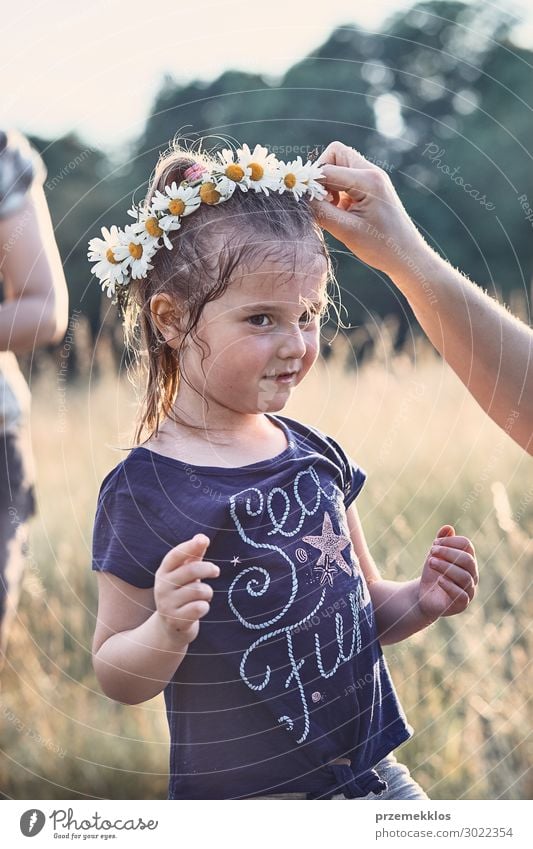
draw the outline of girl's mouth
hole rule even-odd
[[[288,372],[270,375],[265,375],[266,379],[272,380],[277,383],[284,384],[291,383],[295,378],[297,374],[296,370],[291,372]]]

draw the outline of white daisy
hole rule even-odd
[[[120,242],[120,229],[114,225],[109,230],[105,227],[101,228],[103,239],[94,238],[89,241],[89,250],[87,255],[90,262],[96,262],[91,271],[100,280],[103,290],[106,290],[109,297],[113,297],[115,293],[115,285],[125,285],[129,280],[127,269],[116,250]]]
[[[136,233],[148,233],[149,237],[153,239],[156,244],[156,248],[160,248],[159,239],[162,238],[164,244],[170,251],[173,246],[167,234],[160,225],[159,219],[156,211],[152,208],[147,208],[143,206],[133,207],[128,212],[137,222],[131,226]]]
[[[258,144],[254,148],[252,153],[247,145],[244,143],[242,148],[237,150],[237,162],[249,175],[249,187],[258,192],[263,191],[267,196],[270,190],[276,190],[279,185],[279,180],[278,169],[280,164],[273,152],[269,154],[267,148]]]
[[[248,192],[248,187],[241,182],[237,183],[230,178],[223,175],[217,175],[212,178],[215,182],[217,191],[221,194],[221,200],[224,201],[229,199],[233,194],[238,184],[243,192]]]
[[[136,232],[134,225],[126,225],[124,231],[119,231],[120,243],[115,247],[114,251],[115,255],[131,273],[132,278],[137,279],[146,277],[148,270],[153,268],[150,260],[158,249],[158,245],[146,230],[140,233]]]
[[[326,196],[328,193],[324,186],[316,180],[323,176],[320,167],[315,162],[307,161],[304,166],[308,175],[305,180],[309,194],[309,198],[312,199],[316,198],[320,199]]]
[[[287,190],[292,192],[297,201],[308,189],[307,183],[308,175],[307,168],[303,163],[299,155],[296,160],[286,163],[280,161],[279,168],[280,185],[279,192],[281,195]]]
[[[232,195],[237,185],[243,192],[247,192],[249,187],[249,178],[252,170],[235,161],[233,150],[225,149],[221,152],[217,152],[221,162],[221,168],[222,174],[218,173],[218,168],[216,176],[217,187],[227,200]]]
[[[178,187],[175,181],[169,186],[165,186],[165,194],[157,190],[152,201],[152,209],[160,213],[163,212],[163,216],[159,218],[159,227],[165,230],[172,230],[179,229],[181,218],[193,212],[199,207],[201,202],[197,187]]]
[[[227,200],[233,194],[236,184],[229,180],[224,184],[223,179],[215,174],[216,173],[206,172],[202,177],[202,182],[197,188],[201,202],[210,205],[216,205]]]

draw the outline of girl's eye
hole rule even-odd
[[[300,324],[303,324],[305,326],[311,324],[318,317],[318,313],[314,312],[305,312],[300,318]]]
[[[248,321],[254,326],[259,327],[268,327],[269,316],[265,314],[258,314],[253,316],[249,317]]]

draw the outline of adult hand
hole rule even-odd
[[[404,208],[388,175],[385,171],[369,162],[361,153],[335,140],[325,150],[315,163],[321,167],[324,177],[321,181],[332,196],[332,200],[314,200],[310,202],[320,225],[345,245],[364,262],[392,276],[418,251],[430,250]]]

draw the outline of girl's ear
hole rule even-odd
[[[168,345],[173,348],[177,348],[180,341],[180,323],[181,317],[180,312],[175,300],[169,295],[165,293],[159,293],[152,296],[150,300],[150,310],[152,319]]]

